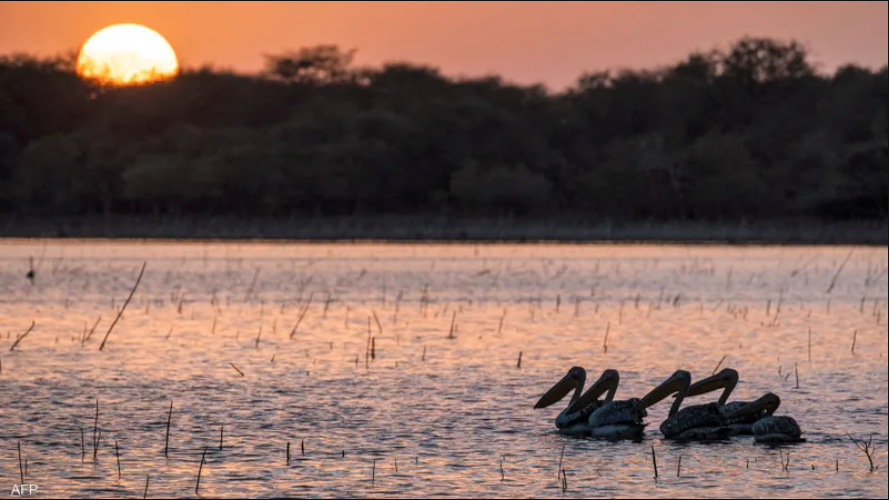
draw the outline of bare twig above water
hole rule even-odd
[[[724,355],[714,370],[712,375],[715,376],[716,374],[722,366],[726,359],[727,359],[727,355]]]
[[[847,433],[849,437],[858,449],[863,453],[864,453],[869,463],[870,468],[870,472],[874,472],[876,468],[873,460],[875,449],[873,442],[873,436],[870,437],[868,441],[858,440]]]
[[[36,322],[32,322],[32,324],[28,330],[19,336],[18,336],[16,340],[10,348],[10,352],[13,352],[20,342],[32,332],[36,326]]]
[[[654,471],[654,476],[655,480],[657,480],[659,476],[658,474],[657,457],[655,449],[653,445],[651,448],[652,454],[652,459]]]
[[[198,495],[200,486],[202,471],[205,461],[206,452],[207,450],[205,446],[202,456],[196,483],[195,494]]]
[[[101,321],[102,317],[100,315],[88,333],[84,337],[81,343],[81,345],[88,343],[91,339]]]
[[[850,260],[854,252],[854,249],[849,251],[849,253],[843,262],[839,267],[836,272],[826,292],[827,294],[831,294],[835,287],[840,276]]]
[[[25,483],[25,476],[22,459],[21,443],[19,440],[18,445],[18,457],[20,469],[21,480],[21,484],[24,485]]]
[[[171,422],[173,410],[173,401],[171,398],[170,404],[170,408],[168,416],[166,427],[165,446],[164,451],[164,456],[168,458],[169,444],[170,432]]]
[[[120,310],[115,320],[111,325],[102,342],[99,349],[101,353],[103,351],[108,339],[116,325],[124,313],[140,284],[144,275],[145,270],[147,266],[147,262],[143,262],[142,268],[134,286],[131,291],[126,301]]]

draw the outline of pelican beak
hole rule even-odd
[[[725,417],[732,420],[735,419],[744,418],[764,411],[769,415],[773,415],[781,405],[780,398],[773,394],[767,394],[761,398],[743,407],[731,414]]]
[[[687,382],[690,375],[686,372],[680,372],[675,374],[669,379],[644,397],[636,406],[636,410],[646,410],[667,398],[671,395],[680,391]]]
[[[542,409],[547,408],[557,403],[565,398],[572,390],[576,389],[577,383],[578,382],[569,375],[564,378],[545,394],[535,406],[534,409]]]
[[[578,401],[573,404],[569,411],[573,412],[581,410],[596,402],[600,397],[613,388],[616,382],[612,372],[605,372],[602,376]]]
[[[699,396],[724,389],[728,386],[729,382],[724,375],[721,373],[693,384],[689,389],[686,397],[692,397]]]

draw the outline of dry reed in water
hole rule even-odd
[[[657,480],[659,476],[658,477],[658,472],[657,461],[656,452],[654,446],[651,447],[652,455],[652,459],[654,471],[655,480]]]
[[[779,451],[781,462],[781,466],[783,471],[785,472],[789,472],[790,460],[790,453],[789,453],[785,456],[782,451]]]
[[[307,314],[313,300],[314,294],[311,294],[308,300],[305,304],[300,310],[299,316],[297,321],[290,334],[289,338],[292,340],[296,334],[300,325],[303,321]]]
[[[29,329],[25,332],[23,334],[19,335],[11,347],[9,352],[13,352],[20,342],[32,332],[36,326],[36,322],[32,321],[32,324]]]
[[[842,264],[840,265],[829,286],[826,293],[831,294],[834,289],[841,274],[847,265],[851,258],[854,252],[854,249],[849,251],[849,253]]]
[[[146,480],[143,497],[143,500],[148,498],[148,494],[150,479],[150,475],[147,475]]]
[[[112,323],[101,344],[99,350],[102,352],[114,328],[119,321],[133,297],[141,282],[148,262],[143,262],[142,268],[134,286],[131,291],[127,299],[122,307],[113,323]]]
[[[169,443],[171,423],[173,408],[173,401],[171,398],[170,407],[166,428],[164,456],[168,458]]]
[[[608,354],[608,343],[610,335],[610,321],[607,325],[606,330],[605,339],[604,337],[603,347],[604,353]]]
[[[205,461],[206,451],[207,451],[206,447],[205,447],[203,452],[196,483],[195,494],[198,495],[200,486],[202,471]]]
[[[380,336],[383,336],[384,334],[383,328],[379,319],[375,311],[372,311],[372,315],[377,327]]]
[[[21,443],[19,440],[18,445],[18,457],[20,469],[21,483],[23,486],[25,483],[25,475],[23,466],[22,457]]]
[[[870,471],[872,474],[876,469],[873,459],[875,450],[873,443],[873,436],[870,437],[869,441],[860,441],[856,439],[847,433],[849,437],[860,451],[864,453],[869,463]]]
[[[94,460],[98,459],[97,458],[97,454],[99,446],[99,440],[100,438],[98,433],[99,407],[99,401],[97,398],[96,404],[96,408],[94,424],[93,442]]]
[[[722,366],[726,359],[727,359],[727,355],[724,355],[714,370],[712,374],[714,377],[716,374]]]
[[[119,442],[115,441],[115,452],[117,461],[118,471],[118,479],[119,481],[122,477],[122,471],[120,459],[120,454],[119,450],[118,443]]]
[[[245,377],[245,374],[232,363],[230,363],[230,365],[234,370],[238,372],[241,377]]]
[[[93,326],[89,331],[84,337],[80,345],[84,345],[84,344],[89,342],[94,334],[97,328],[101,321],[102,317],[100,315],[99,317],[96,321]]]

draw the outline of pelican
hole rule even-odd
[[[725,419],[719,409],[725,402],[728,396],[724,393],[719,403],[681,408],[691,385],[691,374],[686,371],[677,371],[674,375],[643,398],[636,409],[646,409],[662,401],[671,395],[676,394],[675,400],[670,411],[668,419],[661,424],[660,429],[665,438],[669,440],[690,441],[703,441],[724,440],[730,436],[731,430],[725,423]]]
[[[734,413],[751,403],[738,401],[727,403],[728,399],[739,383],[739,375],[737,371],[732,369],[726,369],[718,374],[693,384],[689,389],[686,397],[695,397],[721,389],[725,390],[721,401],[720,411],[725,419],[725,424],[732,428],[732,436],[745,435],[754,435],[753,427],[756,422],[767,415],[765,409],[736,418],[727,418]],[[780,398],[776,404],[780,405]]]
[[[770,444],[795,443],[805,443],[800,426],[793,418],[785,416],[774,417],[774,414],[781,405],[781,400],[777,395],[769,393],[758,400],[746,405],[732,413],[727,415],[727,419],[742,419],[765,413],[765,416],[760,417],[752,426],[752,430],[756,442]]]
[[[621,378],[617,370],[606,370],[602,376],[576,404],[579,408],[594,408],[588,420],[588,427],[590,435],[595,438],[641,440],[644,436],[644,431],[647,426],[642,420],[648,415],[646,409],[639,407],[640,399],[632,399],[625,401],[613,401]],[[607,392],[606,399],[597,405],[598,398]]]
[[[573,367],[565,377],[548,391],[533,408],[538,409],[547,408],[563,400],[573,389],[574,393],[568,407],[560,413],[555,422],[557,428],[561,434],[572,436],[585,436],[589,434],[589,416],[603,404],[598,400],[598,396],[590,398],[591,390],[582,396],[586,380],[586,371],[579,367]]]

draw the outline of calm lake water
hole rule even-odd
[[[654,246],[542,246],[342,245],[123,243],[0,240],[0,497],[21,481],[17,445],[28,465],[25,483],[39,485],[38,497],[142,498],[149,474],[149,497],[193,498],[203,451],[201,497],[440,497],[444,498],[737,497],[887,497],[887,248],[759,248]],[[533,404],[574,365],[585,367],[593,379],[610,367],[621,371],[620,397],[641,397],[679,368],[691,371],[696,379],[711,375],[722,358],[742,376],[733,400],[752,400],[771,390],[785,401],[779,413],[796,417],[809,443],[780,449],[757,445],[747,437],[708,446],[663,442],[657,428],[669,410],[669,400],[651,409],[644,443],[613,443],[564,438],[554,434],[554,419],[564,405],[536,412]],[[101,353],[98,348],[145,263],[143,282]],[[874,439],[876,472],[848,435]],[[569,490],[563,491],[557,472],[563,450]],[[168,457],[164,456],[166,424],[173,400]],[[35,321],[37,327],[10,353],[13,342]],[[93,446],[97,399],[99,447],[94,460]],[[660,478],[655,482],[650,447],[656,449]],[[25,277],[33,256],[37,273],[33,286]],[[366,361],[369,328],[376,359]],[[783,454],[790,454],[789,472],[781,471]],[[83,341],[98,320],[92,339]],[[122,473],[118,479],[117,442]]]

